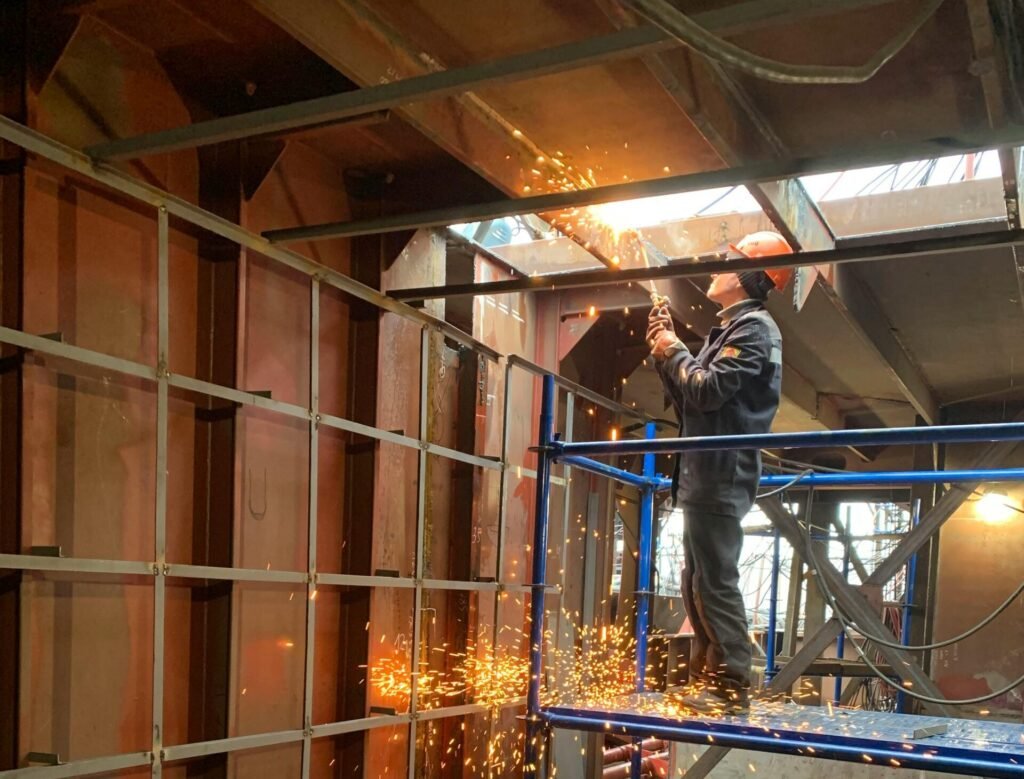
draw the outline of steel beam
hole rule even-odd
[[[330,123],[419,101],[439,99],[461,94],[483,87],[543,76],[677,46],[678,42],[656,27],[645,26],[545,49],[525,53],[464,67],[438,71],[342,93],[206,121],[195,124],[95,145],[85,150],[91,158],[106,160],[127,159]]]
[[[165,206],[170,217],[176,217],[311,277],[318,277],[321,282],[381,308],[437,329],[452,339],[494,359],[499,357],[497,352],[455,327],[424,312],[397,302],[388,296],[337,271],[315,262],[300,254],[271,244],[264,238],[212,213],[156,187],[143,182],[110,165],[94,162],[82,153],[61,144],[41,133],[0,115],[0,138],[121,193],[154,207]]]
[[[724,187],[737,186],[873,165],[893,164],[912,159],[981,151],[996,146],[1024,144],[1024,127],[1008,126],[1004,128],[979,132],[965,132],[954,138],[947,137],[859,147],[831,155],[774,160],[719,170],[667,176],[661,178],[450,207],[362,220],[343,221],[267,231],[263,235],[272,242],[313,240],[441,226],[524,214],[554,212],[591,205]]]
[[[397,289],[390,292],[397,300],[414,301],[434,298],[500,294],[529,291],[545,291],[616,284],[636,283],[656,279],[704,277],[710,274],[735,271],[735,262],[712,257],[681,259],[668,265],[655,268],[640,268],[616,271],[596,270],[555,274],[502,281],[415,288]],[[832,250],[808,252],[765,258],[758,264],[764,268],[790,268],[804,265],[833,264],[914,258],[930,255],[960,252],[965,250],[1010,247],[1024,243],[1024,230],[1007,230],[970,234],[956,233],[910,241],[864,245],[840,246]]]
[[[162,777],[162,750],[164,734],[164,680],[166,597],[166,582],[165,569],[167,546],[168,474],[168,369],[170,352],[169,333],[169,223],[166,207],[160,206],[157,211],[157,290],[158,330],[155,477],[154,571],[159,571],[154,581],[152,717],[152,753],[154,757],[151,769],[153,779]]]
[[[993,24],[992,11],[987,0],[965,0],[975,57],[971,71],[980,79],[990,128],[1000,128],[1005,126],[1007,113],[1004,97],[1004,81],[1001,70],[1006,59],[1006,52],[1001,52]],[[1021,229],[1024,215],[1024,156],[1021,149],[1013,145],[1006,145],[998,149],[1003,185],[1007,224],[1010,229]],[[1014,247],[1012,252],[1020,305],[1024,312],[1024,256]],[[1010,45],[1018,43],[1013,40]]]
[[[636,56],[644,52],[674,47],[679,43],[652,25],[549,48],[478,63],[468,67],[446,70],[345,92],[198,123],[97,144],[85,149],[85,153],[96,160],[125,160],[271,133],[279,133],[311,126],[320,126],[422,100],[432,100],[462,94],[481,87],[534,78],[591,66],[602,62]]]
[[[23,364],[19,350],[0,343],[0,493],[0,553],[16,553],[29,535],[23,529],[27,523],[24,508],[23,464],[25,416]],[[20,148],[0,142],[0,325],[18,330],[24,326],[25,226],[25,152]],[[0,771],[19,765],[24,735],[20,721],[20,701],[33,694],[31,686],[22,682],[23,629],[21,573],[0,574],[0,624],[4,625],[5,638],[0,644],[0,723]],[[0,50],[0,114],[24,121],[28,115],[29,63],[32,50],[27,21],[32,11],[29,0],[14,0],[0,4],[0,28],[10,32]]]
[[[644,63],[683,113],[727,166],[742,165],[745,161],[786,156],[789,152],[745,90],[718,64],[692,55],[686,50],[665,53],[649,52],[643,56]],[[797,178],[748,185],[748,189],[772,222],[796,250],[819,250],[833,248],[836,239],[823,215]],[[634,12],[623,9],[619,0],[602,0],[602,4],[610,6],[609,15],[626,25],[640,22]],[[704,90],[710,90],[710,99],[702,99]]]
[[[929,424],[936,424],[939,420],[939,401],[934,391],[928,383],[921,370],[895,334],[895,330],[873,293],[854,268],[838,264],[834,270],[833,286],[822,285],[822,290],[829,295],[837,312],[841,315],[868,349],[875,353],[902,393],[924,420]]]
[[[654,25],[645,25],[607,35],[458,68],[439,71],[343,93],[206,121],[195,124],[94,145],[85,150],[91,158],[107,160],[128,159],[245,138],[328,124],[424,100],[434,100],[462,94],[479,88],[563,72],[679,46],[679,42]],[[695,20],[707,29],[726,34],[784,23],[803,17],[877,4],[882,0],[848,0],[830,4],[822,2],[810,3],[802,10],[786,0],[738,3],[726,9],[695,14]]]

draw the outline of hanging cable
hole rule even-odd
[[[983,703],[1002,696],[1024,684],[1024,674],[1004,687],[985,695],[967,699],[947,699],[924,695],[908,688],[903,684],[894,682],[871,660],[856,641],[850,641],[857,653],[865,664],[880,681],[912,698],[927,703],[942,705],[973,705]],[[817,581],[819,589],[836,617],[848,633],[856,632],[862,634],[867,641],[872,641],[872,637],[866,634],[849,621],[838,605],[832,593],[824,583],[823,578],[810,535],[810,523],[801,523],[806,538],[809,557],[808,562],[814,569],[816,574],[813,578]],[[897,645],[899,649],[908,649],[901,645]]]
[[[774,496],[789,489],[806,477],[814,472],[812,469],[806,469],[797,475],[790,481],[768,492],[756,495],[754,500],[762,500],[766,498]]]
[[[871,78],[904,47],[930,17],[934,15],[943,0],[927,0],[906,27],[890,40],[865,63],[859,66],[811,65],[785,63],[754,54],[712,34],[666,0],[627,0],[628,4],[651,22],[699,53],[711,59],[747,72],[756,77],[775,82],[795,84],[850,84],[863,83]]]
[[[855,620],[846,614],[842,614],[847,622],[869,642],[890,648],[910,651],[927,651],[943,648],[958,643],[975,634],[988,625],[1009,608],[1024,591],[1024,580],[1016,588],[997,608],[975,625],[959,635],[929,644],[915,645],[909,645],[898,643],[876,636],[857,624]],[[823,578],[819,574],[820,587],[832,594]]]
[[[864,638],[872,643],[892,648],[913,651],[928,651],[945,647],[958,643],[980,631],[1006,610],[1024,591],[1024,582],[1021,582],[1012,594],[998,607],[980,622],[968,630],[954,637],[930,644],[916,645],[905,645],[885,640],[869,633],[856,624],[855,620],[849,619],[850,623]]]

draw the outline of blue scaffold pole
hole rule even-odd
[[[539,779],[541,768],[543,731],[540,716],[540,691],[543,669],[544,613],[548,535],[551,454],[548,449],[553,437],[555,390],[554,376],[548,374],[543,376],[540,421],[538,435],[538,448],[535,506],[535,517],[532,562],[530,646],[530,676],[528,685],[524,771],[524,779]]]
[[[850,564],[850,554],[852,541],[850,541],[850,517],[848,508],[844,526],[844,536],[843,540],[844,550],[843,565],[842,572],[844,581],[848,581]],[[844,630],[838,634],[836,649],[837,657],[841,664],[845,650],[845,640],[846,634]],[[835,677],[834,694],[833,698],[834,704],[839,705],[842,691],[843,677],[841,673]]]
[[[640,517],[638,537],[638,553],[635,596],[637,610],[635,628],[636,658],[636,691],[641,694],[645,690],[649,624],[650,618],[652,575],[654,498],[655,489],[652,483],[655,472],[655,455],[648,453],[643,456],[642,476],[649,482],[640,489]],[[631,757],[631,779],[640,779],[642,771],[642,739],[636,737],[633,741],[634,747]],[[656,425],[648,421],[645,430],[646,439],[653,439],[656,435]]]
[[[639,454],[651,451],[655,453],[670,453],[698,451],[805,448],[856,446],[1024,440],[1024,423],[1006,423],[900,428],[888,428],[715,436],[658,439],[654,441],[640,440],[597,441],[565,443],[560,446],[560,454],[568,455],[597,456]]]
[[[778,594],[781,559],[780,536],[778,529],[774,529],[772,565],[770,583],[768,627],[766,642],[765,682],[770,682],[777,672],[776,661],[776,641],[778,610]],[[787,619],[795,619],[793,615],[787,615]],[[791,583],[792,587],[797,583]]]
[[[904,593],[904,602],[902,612],[901,637],[901,644],[910,645],[910,632],[912,617],[917,561],[917,552],[908,561],[906,568],[906,580]],[[911,517],[912,527],[916,527],[920,519],[921,499],[917,499],[913,502]],[[907,703],[907,696],[900,690],[897,694],[897,708],[899,712],[906,713]]]

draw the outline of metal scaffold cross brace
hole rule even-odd
[[[646,736],[708,746],[686,775],[704,777],[732,747],[893,766],[999,777],[1024,777],[1024,726],[842,709],[829,711],[772,702],[755,704],[749,715],[719,717],[689,716],[664,705],[664,696],[645,691],[648,605],[653,534],[648,507],[655,491],[666,488],[665,480],[654,476],[653,453],[821,446],[837,442],[860,444],[870,441],[912,444],[964,441],[993,441],[966,471],[912,471],[877,474],[830,474],[836,484],[863,484],[878,476],[885,483],[918,482],[955,484],[898,544],[893,552],[865,579],[864,588],[877,588],[886,583],[942,526],[980,482],[992,479],[1024,481],[1022,469],[993,470],[1024,438],[1024,414],[1008,424],[943,426],[915,429],[865,430],[653,440],[652,427],[646,440],[563,443],[552,436],[554,385],[551,377],[545,377],[538,451],[533,587],[539,595],[545,582],[550,467],[557,461],[641,490],[641,513],[638,546],[635,694],[598,705],[560,701],[552,706],[541,704],[544,606],[543,597],[535,597],[531,607],[531,671],[527,713],[526,779],[540,777],[544,734],[553,727],[631,736],[635,744]],[[853,587],[830,561],[818,561],[810,534],[774,495],[759,502],[779,532],[816,571],[835,608],[871,637],[892,635],[863,594]],[[956,701],[946,702],[934,682],[904,650],[878,642],[877,648],[908,689],[927,699],[936,712],[951,718]],[[844,620],[833,618],[804,640],[802,648],[767,684],[767,692],[785,692],[844,628]],[[642,476],[583,456],[618,455],[644,454]],[[640,776],[642,753],[636,749],[631,766],[634,779]],[[806,719],[809,727],[791,725]],[[785,477],[793,486],[800,478]]]

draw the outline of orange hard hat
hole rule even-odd
[[[752,259],[793,253],[793,249],[783,236],[773,231],[759,231],[747,235],[736,244],[730,244],[730,248],[747,258]],[[778,291],[784,289],[793,275],[793,268],[779,268],[775,269],[765,269],[765,273],[771,280]]]

